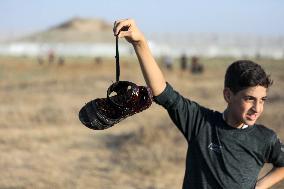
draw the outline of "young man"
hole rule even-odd
[[[155,101],[166,109],[174,123],[183,134],[188,142],[188,149],[186,161],[186,166],[183,189],[218,189],[222,188],[231,189],[249,189],[253,188],[262,189],[270,187],[284,178],[284,147],[273,131],[261,125],[254,124],[263,111],[263,106],[266,99],[267,91],[272,82],[261,67],[257,64],[250,61],[238,61],[230,65],[226,72],[224,89],[223,94],[228,105],[226,109],[223,113],[213,111],[201,106],[197,103],[185,98],[173,89],[171,85],[166,82],[164,77],[153,57],[150,51],[145,38],[136,26],[135,22],[130,19],[116,21],[114,24],[114,34],[124,38],[133,45],[136,53],[145,79],[147,84],[152,90],[155,97]],[[259,180],[257,180],[260,169],[263,167],[264,163],[272,163],[274,167],[267,175]]]

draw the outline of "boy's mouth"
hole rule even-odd
[[[256,113],[252,114],[247,114],[247,116],[246,116],[249,120],[254,121],[258,118],[258,114]]]

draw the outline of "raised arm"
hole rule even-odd
[[[122,38],[124,37],[128,42],[132,44],[134,48],[139,61],[144,78],[147,84],[151,89],[153,91],[153,95],[156,96],[162,93],[166,86],[166,83],[162,72],[155,60],[151,52],[146,39],[144,35],[140,31],[136,25],[134,20],[132,19],[122,19],[124,20],[119,20],[114,23],[114,29],[113,27],[114,35],[118,35],[118,37]]]

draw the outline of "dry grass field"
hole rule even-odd
[[[154,103],[150,109],[126,119],[112,128],[102,131],[95,131],[83,126],[78,119],[78,112],[84,103],[94,98],[105,97],[107,88],[115,79],[115,68],[114,59],[105,60],[101,65],[95,64],[92,59],[80,58],[67,59],[63,66],[46,64],[38,65],[35,59],[27,58],[22,58],[0,57],[0,64],[0,174],[0,189],[89,189],[180,189],[182,185],[185,163],[186,142],[170,120],[165,111]],[[200,59],[205,66],[205,72],[201,75],[192,75],[180,72],[177,64],[172,72],[164,70],[166,78],[180,93],[210,108],[221,111],[226,107],[222,95],[223,79],[226,67],[235,59],[227,58],[221,59]],[[258,121],[272,128],[284,139],[284,115],[283,111],[284,97],[284,61],[268,60],[257,60],[272,76],[274,83],[269,92],[269,97],[263,117]],[[132,58],[121,60],[121,80],[129,80],[141,85],[145,84],[136,59]],[[284,188],[284,181],[273,188],[278,189]],[[263,170],[262,175],[270,167],[266,166]]]

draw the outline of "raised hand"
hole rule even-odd
[[[133,44],[139,43],[140,42],[144,40],[144,36],[140,31],[136,25],[135,21],[132,19],[121,19],[123,20],[118,20],[114,22],[114,26],[113,29],[114,35],[120,37],[118,38],[123,38],[123,37],[129,42]]]

